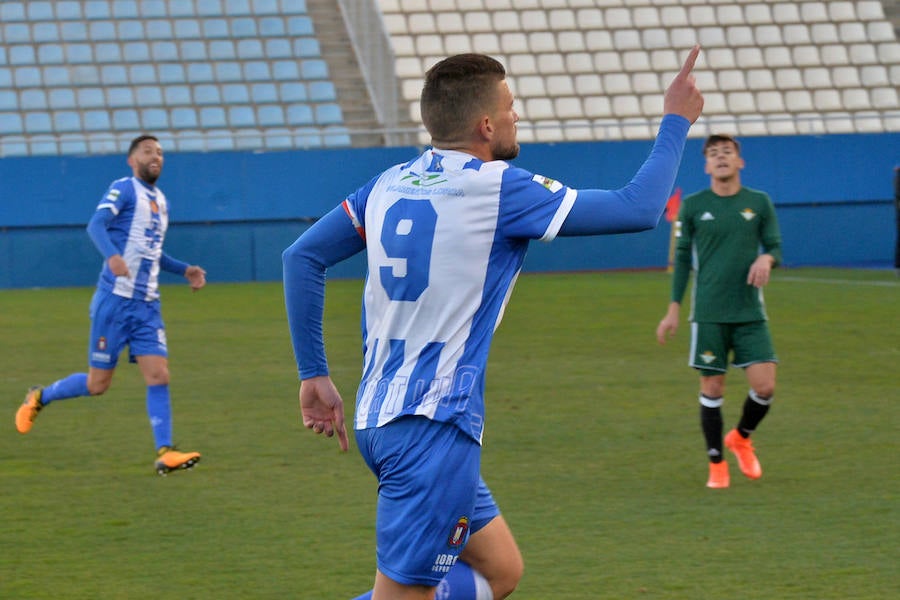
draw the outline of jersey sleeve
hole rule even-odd
[[[135,202],[133,186],[130,182],[129,178],[122,178],[113,182],[100,201],[97,206],[97,211],[105,209],[109,209],[114,215],[118,215],[127,204]]]
[[[504,235],[509,238],[536,239],[543,241],[551,241],[556,237],[575,200],[576,191],[557,181],[540,175],[533,174],[521,168],[509,167],[504,171],[501,184],[499,226]]]
[[[780,265],[783,261],[780,230],[773,203],[768,195],[764,193],[766,204],[766,210],[761,233],[761,242],[764,252],[769,254],[775,259],[775,265]]]
[[[673,269],[671,300],[681,304],[686,290],[692,265],[693,224],[690,215],[690,196],[682,202],[676,221],[673,224],[676,241]]]

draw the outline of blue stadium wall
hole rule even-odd
[[[274,152],[168,153],[160,185],[169,198],[171,220],[165,248],[171,255],[206,267],[210,281],[267,281],[281,279],[280,253],[310,224],[383,167],[407,160],[418,152],[414,147]],[[747,138],[742,141],[747,166],[742,177],[745,185],[770,192],[779,212],[786,266],[851,266],[879,268],[892,267],[896,235],[893,176],[900,159],[899,134],[843,135]],[[93,285],[102,262],[83,229],[110,181],[131,174],[123,156],[68,157],[11,157],[0,160],[0,288]],[[646,141],[619,142],[526,144],[515,164],[575,187],[621,188],[640,165],[652,144]],[[573,271],[664,267],[668,258],[669,224],[663,220],[659,228],[641,234],[559,239],[549,244],[533,242],[525,264],[525,271]],[[701,154],[702,139],[690,139],[676,184],[686,194],[708,185]],[[329,271],[330,277],[362,277],[365,262],[361,254]]]

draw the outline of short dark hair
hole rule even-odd
[[[703,155],[705,156],[708,148],[713,145],[723,142],[729,142],[734,145],[738,155],[740,155],[741,149],[740,144],[736,138],[726,134],[711,134],[706,140],[703,147]]]
[[[132,140],[130,144],[128,152],[128,156],[131,156],[137,147],[144,141],[148,140],[159,141],[157,137],[149,134],[142,134]]]
[[[483,54],[467,53],[449,57],[438,62],[427,71],[420,101],[422,120],[433,139],[441,141],[460,141],[464,139],[474,121],[482,113],[492,109],[492,103],[496,97],[496,83],[505,79],[506,71],[502,64],[494,58]]]

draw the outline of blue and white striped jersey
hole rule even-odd
[[[576,191],[560,183],[499,161],[483,162],[465,153],[430,149],[413,161],[391,168],[351,195],[342,205],[366,243],[369,266],[363,305],[364,374],[357,394],[356,429],[380,426],[403,415],[423,415],[435,420],[454,423],[479,442],[483,434],[485,371],[490,343],[508,301],[531,239],[554,240],[576,197]]]
[[[98,283],[98,288],[124,297],[149,301],[159,299],[158,277],[163,243],[168,224],[168,209],[166,197],[158,187],[150,186],[135,177],[125,177],[113,182],[97,206],[97,212],[108,208],[115,215],[107,228],[110,239],[128,265],[130,277],[115,277],[105,260]]]

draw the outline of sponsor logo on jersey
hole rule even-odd
[[[750,221],[754,219],[756,215],[751,209],[747,208],[745,208],[740,214],[746,221]]]
[[[700,354],[699,357],[704,364],[710,364],[716,360],[716,355],[708,350]]]
[[[701,221],[708,221],[715,220],[715,218],[711,213],[707,211],[702,214],[700,218]]]
[[[466,540],[469,527],[469,518],[462,516],[453,528],[448,539],[448,546],[453,547],[457,547],[463,544]]]
[[[559,182],[550,178],[540,175],[534,175],[533,180],[547,189],[551,192],[556,192],[562,189],[563,185]]]
[[[120,190],[116,189],[111,189],[107,195],[105,199],[107,200],[114,201],[118,198],[120,194]]]
[[[401,181],[415,186],[424,187],[428,187],[444,183],[448,180],[440,173],[422,174],[421,175],[411,171],[410,173],[402,177]]]

